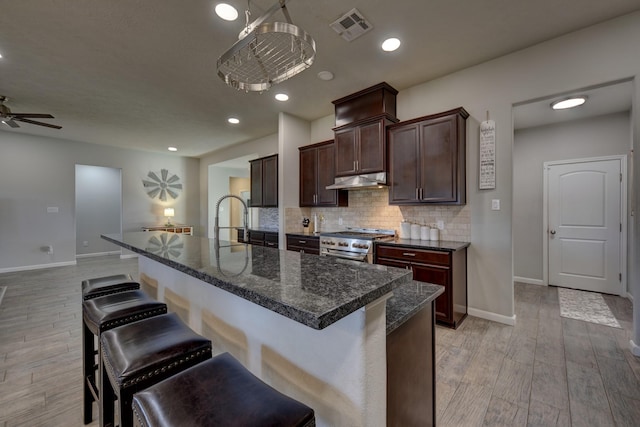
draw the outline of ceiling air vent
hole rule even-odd
[[[351,41],[359,37],[373,28],[373,27],[363,16],[358,10],[354,8],[342,16],[329,26],[340,35],[344,40]]]

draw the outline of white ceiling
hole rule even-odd
[[[633,83],[629,80],[608,85],[590,88],[564,94],[559,94],[555,97],[542,99],[516,106],[514,110],[514,129],[518,130],[533,127],[588,118],[608,114],[630,111],[632,106]],[[588,99],[584,104],[576,108],[561,110],[552,110],[551,103],[571,96],[584,96]]]
[[[385,80],[399,90],[477,64],[587,26],[640,9],[639,0],[549,0],[527,1],[499,0],[394,0],[291,0],[287,6],[294,23],[313,36],[318,46],[314,66],[263,94],[239,92],[226,86],[216,74],[216,58],[234,44],[244,24],[245,0],[229,0],[242,14],[237,22],[222,22],[212,11],[215,0],[130,0],[126,1],[72,0],[22,0],[1,2],[0,25],[0,94],[11,98],[7,105],[15,112],[52,113],[56,118],[47,122],[63,126],[60,131],[21,123],[19,130],[2,126],[5,132],[29,133],[86,142],[165,152],[170,145],[180,148],[176,155],[199,156],[222,147],[276,133],[278,112],[283,111],[311,121],[334,112],[331,101]],[[328,25],[355,6],[374,27],[372,31],[351,42],[344,41]],[[404,41],[398,52],[384,53],[379,49],[380,42],[391,35]],[[253,19],[272,5],[275,0],[251,0]],[[315,76],[324,69],[335,73],[335,79],[327,83]],[[291,96],[286,104],[274,100],[273,94],[283,91]],[[238,125],[228,125],[226,118],[235,115],[243,121]],[[282,12],[277,12],[272,20],[284,21]]]

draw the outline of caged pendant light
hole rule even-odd
[[[305,70],[312,65],[315,58],[316,48],[315,42],[311,36],[300,28],[292,24],[286,6],[287,0],[278,0],[269,10],[250,24],[248,22],[250,11],[246,12],[247,22],[246,26],[239,35],[239,39],[233,46],[220,56],[217,62],[217,68],[218,76],[228,85],[239,90],[263,92],[267,90],[273,85],[286,80]],[[279,22],[265,23],[263,22],[280,9],[284,12],[287,23]]]

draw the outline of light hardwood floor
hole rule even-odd
[[[631,326],[631,305],[628,300],[609,296],[604,297],[624,329],[616,329],[560,317],[556,288],[515,284],[517,325],[512,327],[469,316],[457,331],[437,327],[436,338],[438,426],[558,426],[640,425],[640,359],[633,357],[628,349]],[[80,281],[87,278],[127,272],[137,278],[137,260],[104,257],[79,260],[77,266],[37,270],[0,275],[0,287],[7,287],[0,309],[0,427],[19,426],[81,426],[82,387],[80,334],[81,324]]]

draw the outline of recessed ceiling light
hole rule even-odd
[[[385,51],[389,52],[394,51],[399,48],[399,47],[401,43],[399,39],[395,38],[389,38],[382,43],[382,49]]]
[[[334,78],[334,74],[332,72],[328,71],[320,71],[317,75],[318,78],[325,81],[329,81],[333,79]]]
[[[238,11],[232,6],[228,4],[224,3],[220,3],[215,6],[215,11],[218,16],[224,20],[229,21],[233,21],[237,19],[238,15]]]
[[[553,102],[550,106],[555,110],[567,109],[576,107],[582,105],[586,102],[587,96],[581,96],[577,97],[573,97]]]
[[[3,58],[2,54],[0,54],[0,59]]]
[[[287,101],[289,98],[290,97],[286,94],[282,93],[279,93],[275,95],[275,99],[279,101]]]
[[[170,146],[169,148],[168,146],[168,150],[174,152],[178,151],[177,150],[177,148],[175,147]]]
[[[228,117],[228,122],[232,124],[237,124],[241,121],[240,120],[234,117],[230,117],[229,119]]]

